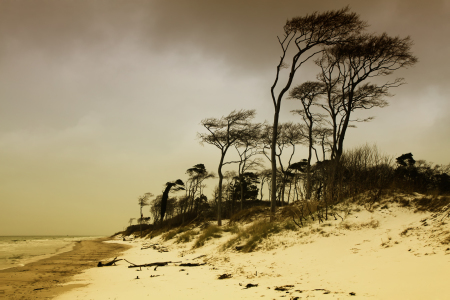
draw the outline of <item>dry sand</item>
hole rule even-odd
[[[330,220],[322,224],[314,224],[297,231],[284,231],[267,239],[253,253],[243,253],[233,250],[220,251],[220,246],[232,237],[232,233],[223,233],[222,237],[209,240],[203,247],[192,250],[193,242],[177,245],[174,239],[164,242],[158,236],[151,240],[139,239],[129,242],[119,240],[106,242],[133,245],[119,257],[135,264],[141,264],[164,261],[191,263],[198,262],[207,264],[194,267],[181,267],[177,262],[162,267],[127,268],[130,264],[125,261],[118,262],[117,266],[88,269],[72,278],[69,286],[80,285],[54,298],[58,300],[87,299],[256,299],[303,299],[307,298],[326,299],[450,299],[449,283],[450,271],[449,225],[440,221],[443,215],[413,211],[390,203],[389,207],[379,208],[371,212],[364,209],[357,209],[346,215],[345,220]],[[217,279],[220,274],[232,274],[230,279]],[[156,247],[141,250],[141,246],[159,243]],[[157,251],[162,244],[169,252]],[[246,289],[248,284],[258,285]]]
[[[77,284],[64,284],[71,280],[73,275],[77,274],[86,269],[96,266],[99,261],[120,255],[120,253],[130,247],[126,245],[103,243],[106,239],[97,239],[95,240],[85,240],[76,243],[71,251],[66,252],[18,267],[2,270],[0,270],[0,299],[6,299],[10,300],[19,299],[52,299],[56,295],[83,285]]]

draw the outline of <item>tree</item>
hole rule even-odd
[[[218,169],[219,182],[218,191],[218,224],[220,227],[222,223],[221,218],[222,187],[223,176],[222,171],[222,166],[228,163],[224,161],[228,149],[238,140],[243,138],[243,136],[248,135],[250,120],[254,118],[255,110],[241,110],[239,111],[232,111],[228,116],[224,116],[219,119],[215,118],[208,118],[201,121],[202,126],[207,129],[208,133],[198,133],[198,136],[202,145],[205,143],[213,145],[219,149],[221,153]]]
[[[265,133],[262,137],[262,152],[270,162],[273,157],[268,155],[267,150],[270,149],[272,154],[274,154],[280,167],[279,171],[281,174],[281,183],[277,183],[275,186],[275,191],[274,193],[273,176],[272,179],[272,187],[271,191],[272,195],[271,197],[276,197],[276,191],[279,190],[280,196],[280,203],[284,203],[284,198],[285,186],[291,174],[288,168],[291,164],[296,149],[296,145],[304,142],[305,138],[305,134],[301,125],[290,122],[279,124],[278,128],[275,148],[271,145],[271,141],[273,128],[274,127],[267,125],[264,131]],[[290,154],[286,168],[281,159],[284,151],[291,146],[293,151]],[[272,149],[276,149],[275,153]],[[275,201],[272,198],[271,201]]]
[[[267,181],[268,183],[271,177],[271,171],[270,169],[266,169],[259,172],[258,171],[258,175],[260,179],[260,199],[262,202],[263,198],[263,194],[264,182]]]
[[[235,196],[239,196],[241,199],[252,200],[257,200],[258,193],[258,189],[257,185],[259,181],[258,175],[252,172],[246,172],[237,177],[234,178],[238,179],[234,181],[234,185],[232,187],[232,192]],[[241,203],[241,209],[243,209],[242,202]]]
[[[262,124],[250,124],[249,127],[248,133],[238,140],[235,144],[236,152],[237,150],[239,157],[238,166],[238,170],[240,185],[240,209],[243,209],[244,196],[245,178],[244,174],[252,170],[254,170],[262,165],[261,158],[257,157],[255,159],[255,155],[259,154],[258,148],[261,141],[261,130]]]
[[[316,64],[322,69],[318,77],[326,86],[327,94],[327,102],[321,106],[327,111],[331,118],[331,123],[333,130],[333,139],[331,159],[339,160],[343,152],[343,145],[346,133],[352,121],[351,116],[355,110],[383,107],[388,104],[384,97],[389,96],[388,90],[393,87],[397,87],[404,83],[403,78],[398,78],[392,81],[381,84],[365,82],[371,78],[390,75],[396,70],[414,65],[417,61],[410,51],[412,44],[410,37],[402,38],[389,36],[385,33],[380,35],[372,34],[361,34],[351,40],[340,43],[327,48],[320,59],[316,60]],[[353,121],[369,121],[373,118],[368,118],[361,120],[357,119]]]
[[[340,10],[321,13],[316,12],[310,15],[303,17],[297,17],[287,21],[284,27],[284,37],[278,40],[282,50],[282,54],[276,69],[276,74],[274,82],[271,88],[271,94],[274,107],[274,118],[272,134],[271,153],[272,175],[272,186],[271,219],[273,219],[275,212],[276,185],[276,174],[277,170],[276,157],[276,145],[278,133],[279,114],[281,107],[281,102],[285,94],[289,89],[293,81],[296,71],[309,59],[315,55],[323,51],[323,49],[316,49],[320,46],[325,45],[332,45],[350,39],[353,35],[358,33],[366,27],[366,23],[360,20],[357,14],[349,12],[349,8],[347,7]],[[279,92],[275,92],[281,75],[281,69],[290,68],[289,73],[286,81]],[[290,62],[290,67],[286,62],[286,56],[291,43],[295,46],[293,55]]]
[[[166,187],[162,195],[161,202],[161,224],[163,220],[166,212],[168,200],[168,196],[171,189],[173,188],[173,192],[174,191],[184,190],[184,184],[182,180],[178,179],[178,180],[172,182],[168,182],[166,183]]]
[[[189,202],[190,211],[193,210],[197,210],[199,205],[196,201],[202,199],[203,194],[202,189],[204,186],[203,181],[210,178],[214,178],[214,174],[207,171],[204,164],[198,164],[189,169],[185,172],[189,175],[189,177],[186,183],[186,195],[190,201]],[[198,194],[198,197],[195,196]],[[184,222],[184,217],[183,220]]]
[[[144,195],[139,197],[138,199],[138,203],[140,207],[140,218],[138,219],[140,226],[140,235],[142,238],[142,224],[144,220],[142,209],[144,206],[148,206],[149,204],[149,198],[153,197],[154,195],[151,193],[145,193]]]
[[[130,218],[129,221],[129,226],[131,226],[133,221],[136,219],[134,218]]]
[[[313,134],[314,130],[314,125],[317,123],[323,123],[325,115],[313,112],[312,107],[316,105],[318,100],[318,97],[325,94],[325,85],[321,82],[314,82],[308,81],[292,89],[290,93],[290,98],[300,100],[304,109],[291,111],[301,116],[306,126],[308,138],[308,156],[306,168],[306,198],[311,199],[311,166],[312,152],[314,144]]]

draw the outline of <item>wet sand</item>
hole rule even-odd
[[[82,286],[79,284],[62,285],[70,281],[72,276],[80,273],[84,270],[89,268],[96,267],[99,261],[106,261],[120,255],[120,253],[131,247],[126,245],[113,243],[102,243],[109,238],[103,238],[101,239],[80,241],[75,244],[73,250],[34,262],[28,264],[22,267],[16,267],[4,270],[0,270],[0,299],[51,299],[58,294],[63,293],[73,288]]]

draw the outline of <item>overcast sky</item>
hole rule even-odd
[[[349,131],[345,144],[346,149],[365,144],[376,144],[381,151],[394,157],[411,151],[416,159],[422,159],[439,164],[450,164],[450,87],[448,74],[450,46],[450,0],[312,1],[299,0],[219,1],[203,0],[149,1],[127,0],[118,1],[64,0],[1,0],[0,5],[0,235],[37,235],[56,234],[109,235],[124,228],[129,218],[139,216],[138,196],[148,192],[160,195],[166,181],[186,178],[185,169],[202,162],[208,170],[216,171],[219,159],[219,150],[208,144],[202,147],[196,137],[201,119],[226,115],[234,109],[257,109],[256,121],[273,120],[273,108],[270,93],[280,52],[277,40],[287,19],[318,11],[339,9],[347,5],[371,25],[367,31],[403,37],[410,36],[414,42],[412,51],[419,61],[414,67],[394,73],[393,77],[404,77],[408,84],[395,89],[387,107],[369,111],[376,119]],[[281,121],[296,120],[289,111],[300,107],[293,101],[283,101]],[[315,77],[317,70],[308,66],[299,72],[295,84]],[[214,179],[207,182],[210,188],[217,184]],[[295,160],[306,158],[300,151]]]

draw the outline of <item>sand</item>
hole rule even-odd
[[[65,284],[72,280],[72,276],[79,273],[88,268],[95,267],[99,261],[119,256],[121,252],[129,248],[127,245],[104,243],[105,239],[77,241],[72,250],[30,263],[22,267],[18,267],[2,270],[0,270],[0,299],[52,299],[58,294],[68,291],[73,288],[83,286],[79,284]]]
[[[119,256],[127,260],[119,261],[116,266],[88,269],[72,277],[71,281],[60,286],[72,287],[69,291],[58,295],[55,300],[89,299],[214,299],[303,299],[307,298],[324,299],[449,299],[448,282],[450,275],[450,226],[442,220],[443,215],[427,212],[415,212],[411,209],[390,204],[368,212],[365,208],[354,208],[344,221],[331,219],[321,224],[316,223],[296,231],[284,231],[268,238],[252,253],[242,253],[233,249],[221,250],[220,246],[233,236],[231,232],[224,232],[220,238],[210,239],[202,248],[192,249],[193,242],[177,244],[174,239],[164,241],[158,236],[151,240],[141,239],[125,242],[120,239],[105,242],[105,244],[128,245],[133,246]],[[167,266],[135,268],[129,268],[131,263],[141,264],[165,261],[172,261]],[[200,266],[186,267],[180,266],[179,263],[206,263]],[[231,279],[217,279],[221,274],[231,274]],[[34,283],[34,287],[40,287],[39,283]]]

